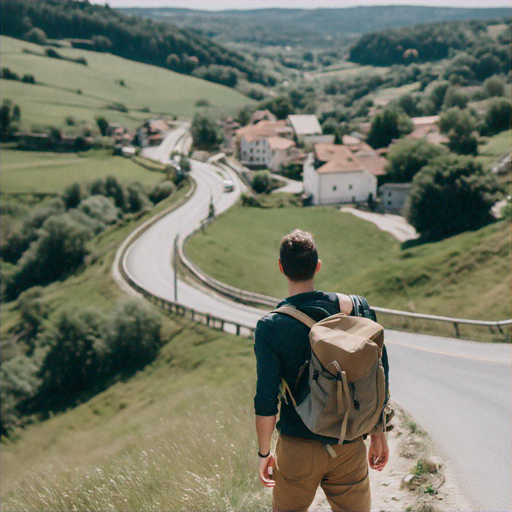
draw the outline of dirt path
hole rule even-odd
[[[390,449],[390,459],[388,464],[382,472],[370,470],[370,477],[372,497],[372,512],[403,512],[407,511],[422,512],[445,512],[470,511],[474,509],[455,484],[449,468],[441,458],[435,455],[435,448],[425,432],[420,429],[397,404],[393,404],[396,414],[394,421],[395,429],[388,434],[388,442]],[[429,473],[417,477],[414,485],[408,487],[402,483],[404,478],[418,465],[418,461],[434,457],[441,465],[440,470],[435,473]],[[315,499],[309,510],[313,512],[330,512],[330,507],[322,490],[320,488]]]
[[[359,210],[351,207],[342,207],[340,211],[346,212],[373,223],[381,230],[388,232],[401,242],[417,238],[419,236],[414,227],[410,225],[404,217],[398,215],[373,213]]]

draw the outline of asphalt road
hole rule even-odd
[[[507,512],[512,510],[511,495],[511,402],[511,346],[503,344],[486,344],[392,331],[387,331],[391,370],[391,390],[393,398],[405,408],[424,429],[428,431],[443,456],[448,459],[458,482],[474,505],[473,511]],[[196,191],[187,203],[158,222],[147,231],[131,246],[127,258],[127,270],[134,279],[146,289],[161,297],[174,300],[174,278],[170,263],[175,235],[184,237],[195,229],[207,215],[209,200],[213,198],[217,214],[235,203],[243,188],[233,171],[227,170],[223,173],[210,165],[192,161],[192,174],[197,183]],[[232,302],[212,292],[201,291],[180,280],[178,286],[178,301],[187,306],[223,318],[254,326],[263,311]],[[225,194],[221,186],[227,172],[236,184],[235,191]]]

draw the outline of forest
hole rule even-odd
[[[251,82],[268,84],[269,78],[242,55],[226,48],[196,33],[170,25],[120,13],[107,6],[93,5],[86,1],[49,1],[5,0],[0,3],[2,20],[9,20],[9,23],[1,23],[1,34],[43,44],[50,40],[69,39],[72,45],[91,50],[108,52],[129,59],[166,68],[180,73],[193,74],[205,79],[230,86],[235,86],[239,76]]]

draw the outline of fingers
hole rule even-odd
[[[272,478],[272,473],[275,462],[274,458],[272,455],[267,459],[266,459],[262,465],[260,465],[259,475],[260,483],[264,486],[270,488],[275,486],[275,482]]]

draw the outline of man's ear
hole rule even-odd
[[[317,267],[316,266],[315,274],[316,274],[321,270],[322,266],[322,261],[320,260],[318,260]]]
[[[279,268],[281,273],[284,274],[284,272],[280,258],[279,257],[278,262]]]

